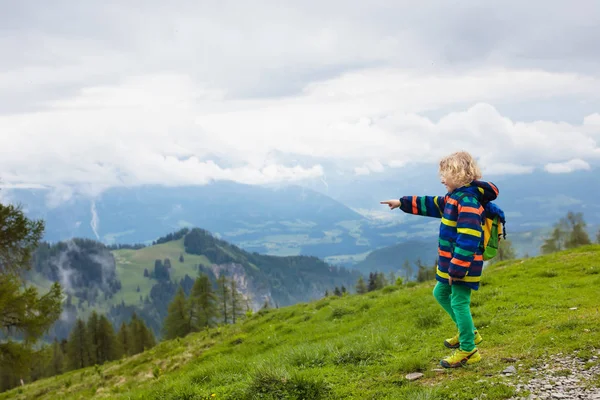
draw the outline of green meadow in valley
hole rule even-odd
[[[546,356],[558,353],[575,353],[592,364],[591,355],[600,344],[600,245],[590,245],[535,258],[502,262],[485,268],[481,289],[473,294],[472,307],[475,322],[485,340],[479,346],[483,358],[481,363],[460,369],[439,371],[439,360],[450,353],[443,345],[443,339],[455,335],[455,328],[431,295],[435,281],[388,287],[361,295],[331,296],[317,301],[276,309],[261,310],[240,323],[189,335],[185,338],[162,342],[150,350],[128,358],[34,382],[0,395],[0,399],[70,399],[93,398],[129,399],[405,399],[471,399],[486,392],[488,399],[508,399],[516,393],[500,374],[509,365],[515,365],[520,376],[526,376],[530,367],[539,365]],[[412,372],[421,372],[425,375],[417,381],[408,381],[405,376]],[[505,358],[513,358],[518,361],[508,365]]]

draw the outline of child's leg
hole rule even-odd
[[[451,285],[452,292],[450,297],[451,303],[451,307],[454,313],[456,322],[459,330],[459,339],[461,351],[471,351],[475,348],[474,337],[474,329],[475,331],[470,308],[470,303],[471,289],[461,285]]]
[[[433,294],[435,298],[442,307],[450,316],[456,324],[456,319],[454,311],[452,307],[451,302],[452,287],[449,285],[438,281],[435,287],[434,286]]]

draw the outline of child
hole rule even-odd
[[[439,259],[436,274],[437,283],[433,291],[434,296],[458,327],[458,335],[444,341],[444,346],[457,350],[450,356],[441,360],[440,364],[446,368],[453,368],[481,361],[481,357],[476,346],[483,340],[474,326],[470,309],[471,290],[478,290],[483,264],[483,258],[481,244],[483,236],[481,222],[485,204],[498,198],[498,189],[493,183],[480,181],[481,173],[475,161],[468,152],[457,152],[442,159],[439,164],[440,179],[447,190],[446,196],[405,196],[398,200],[381,201],[381,204],[388,204],[391,209],[399,208],[406,213],[441,218],[438,249]]]

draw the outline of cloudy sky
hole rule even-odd
[[[361,175],[435,162],[441,155],[463,148],[475,152],[487,174],[562,173],[600,166],[600,15],[600,2],[595,0],[559,1],[469,1],[454,2],[352,1],[115,1],[90,2],[56,0],[44,7],[41,2],[0,0],[0,179],[4,185],[71,185],[90,184],[102,187],[150,183],[173,184],[203,184],[212,179],[230,179],[247,183],[264,183],[317,178],[325,173],[324,161],[338,163],[350,173]]]

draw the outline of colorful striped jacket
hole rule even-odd
[[[493,183],[475,180],[470,184],[454,190],[443,197],[439,196],[405,196],[400,199],[400,209],[407,213],[418,215],[441,218],[439,234],[437,280],[444,283],[448,283],[448,276],[452,276],[453,284],[464,285],[473,289],[478,290],[483,266],[482,249],[480,245],[483,237],[481,221],[484,208],[481,203],[495,200],[499,194],[498,189]],[[462,196],[466,193],[472,194]]]

